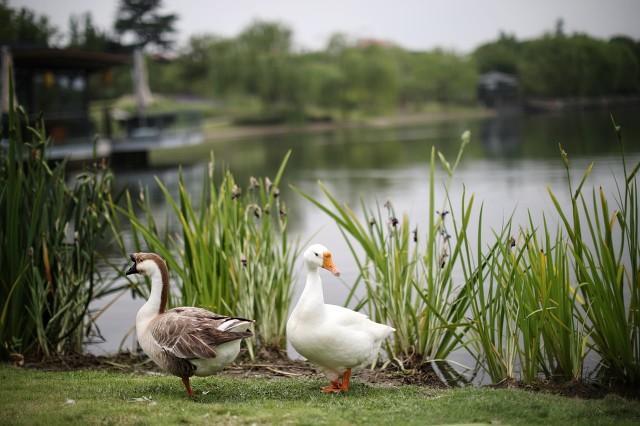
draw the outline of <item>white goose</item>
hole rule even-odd
[[[151,290],[148,300],[139,310],[136,317],[136,329],[138,341],[144,352],[161,368],[181,378],[188,395],[193,396],[189,378],[194,375],[199,376],[208,376],[221,369],[236,358],[240,350],[241,339],[253,335],[249,330],[254,321],[215,314],[202,308],[190,307],[182,307],[166,310],[169,287],[168,269],[165,262],[159,255],[152,253],[134,253],[129,256],[134,263],[126,272],[126,275],[139,273],[151,277]]]
[[[331,384],[322,388],[323,393],[336,393],[348,391],[352,368],[371,363],[377,355],[384,340],[395,330],[389,326],[371,321],[366,315],[343,307],[324,303],[322,285],[318,268],[325,268],[338,277],[340,273],[332,261],[332,255],[324,246],[317,244],[308,248],[303,255],[308,274],[304,290],[287,323],[287,337],[297,351],[311,362],[318,365],[329,379]]]

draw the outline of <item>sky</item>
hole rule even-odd
[[[605,39],[620,33],[640,40],[640,0],[451,0],[447,1],[415,0],[323,0],[319,1],[289,0],[164,0],[164,11],[179,14],[177,41],[183,46],[191,35],[209,33],[225,36],[234,36],[255,20],[279,21],[293,29],[296,46],[301,49],[313,50],[323,48],[331,34],[340,32],[355,38],[371,38],[387,40],[409,49],[424,50],[439,47],[468,53],[480,44],[495,39],[501,30],[514,35],[520,39],[535,37],[553,29],[558,18],[563,19],[566,33],[582,32]],[[61,31],[67,31],[69,15],[91,11],[96,25],[111,29],[119,1],[53,0],[8,0],[11,7],[27,7],[47,16]]]

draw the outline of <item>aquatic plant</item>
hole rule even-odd
[[[611,212],[603,189],[593,190],[590,204],[581,193],[591,169],[590,165],[575,189],[572,184],[567,154],[561,151],[568,177],[569,191],[572,197],[570,212],[565,212],[553,192],[549,192],[557,213],[558,228],[551,228],[544,214],[539,225],[529,211],[528,223],[515,227],[510,218],[486,240],[483,236],[483,208],[473,211],[474,199],[463,191],[459,205],[446,196],[442,210],[434,210],[436,150],[432,148],[429,179],[429,220],[424,245],[420,245],[420,235],[406,216],[399,218],[390,202],[384,205],[386,216],[379,205],[373,210],[362,204],[363,218],[335,198],[323,184],[318,184],[329,205],[298,190],[300,194],[334,220],[350,248],[360,273],[345,303],[351,304],[358,288],[363,285],[365,297],[354,305],[356,309],[364,309],[377,321],[391,324],[397,330],[387,347],[389,355],[403,366],[407,360],[420,363],[446,359],[454,349],[463,348],[470,352],[495,383],[505,380],[520,380],[531,383],[543,377],[555,380],[583,380],[585,357],[593,349],[601,358],[601,373],[612,380],[637,384],[640,347],[640,245],[638,241],[638,194],[636,178],[640,164],[629,171],[622,153],[624,180],[618,187],[615,212]],[[448,178],[444,185],[446,194],[467,140],[463,139],[459,154],[452,167],[441,153],[437,154]],[[472,236],[469,223],[472,213],[477,217],[477,234]]]
[[[495,383],[508,379],[519,379],[526,382],[536,381],[542,373],[548,378],[574,380],[582,378],[583,365],[586,352],[587,332],[578,308],[578,295],[576,286],[571,283],[569,264],[569,254],[562,233],[558,231],[553,238],[543,217],[543,230],[536,230],[530,215],[529,223],[513,236],[511,219],[498,233],[494,233],[495,242],[486,250],[482,250],[481,228],[478,232],[478,259],[474,260],[468,249],[461,260],[467,279],[474,281],[474,289],[470,304],[470,312],[473,324],[468,337],[476,358]]]
[[[636,177],[640,164],[628,171],[619,127],[615,126],[622,151],[623,180],[617,184],[616,212],[609,211],[609,202],[602,188],[592,190],[589,202],[582,192],[593,165],[588,166],[577,186],[572,184],[568,155],[561,148],[561,157],[566,169],[571,203],[566,212],[552,190],[548,191],[554,205],[560,227],[554,231],[549,229],[546,218],[542,216],[542,226],[536,225],[530,213],[528,222],[513,235],[511,219],[501,230],[493,233],[493,240],[487,248],[483,247],[481,214],[478,229],[477,248],[475,252],[466,247],[461,262],[466,281],[475,283],[470,301],[471,329],[465,340],[477,360],[494,382],[512,379],[533,382],[542,376],[556,380],[581,380],[585,378],[584,366],[585,358],[590,350],[594,350],[601,359],[598,373],[602,379],[629,384],[637,383],[640,350],[639,295],[638,193]]]
[[[215,179],[213,154],[210,160],[208,171],[205,175],[203,189],[196,204],[187,189],[181,173],[179,178],[177,199],[172,196],[168,188],[156,177],[156,182],[171,210],[166,223],[176,223],[177,231],[159,227],[153,215],[153,210],[143,192],[136,207],[128,193],[126,208],[119,209],[131,223],[135,250],[156,252],[165,258],[177,283],[177,291],[170,303],[176,304],[201,306],[221,314],[240,316],[256,320],[256,341],[260,347],[283,349],[285,345],[285,330],[293,280],[293,265],[299,247],[288,239],[286,207],[280,196],[279,185],[289,157],[289,152],[283,160],[273,182],[268,178],[251,178],[248,186],[242,189],[228,170],[219,183]]]
[[[98,243],[105,237],[109,224],[108,215],[112,176],[103,164],[95,162],[70,179],[65,170],[65,161],[51,166],[47,160],[47,148],[49,144],[42,119],[30,124],[26,113],[20,108],[14,109],[13,90],[9,89],[11,109],[7,116],[8,144],[0,148],[0,351],[3,356],[13,352],[41,355],[81,350],[85,328],[91,321],[86,314],[90,303],[104,290],[96,265]]]
[[[553,192],[548,191],[567,234],[571,250],[574,273],[579,284],[579,292],[584,301],[583,314],[588,320],[589,344],[601,358],[601,372],[612,380],[627,383],[640,383],[640,255],[638,193],[637,175],[640,163],[630,170],[627,165],[620,126],[613,122],[620,148],[624,179],[616,181],[617,192],[614,198],[615,210],[611,210],[611,202],[602,187],[592,190],[590,195],[584,196],[583,186],[591,171],[590,165],[575,188],[571,178],[568,154],[560,147],[562,160],[566,169],[571,201],[570,208],[563,208]]]
[[[464,244],[475,197],[463,198],[460,207],[460,217],[456,219],[451,203],[444,199],[442,205],[452,211],[436,210],[435,191],[436,156],[447,175],[445,191],[449,185],[470,136],[469,132],[465,132],[456,160],[452,166],[443,155],[432,148],[429,169],[429,187],[428,228],[424,234],[420,234],[417,229],[412,230],[407,216],[399,219],[390,202],[385,203],[386,217],[379,205],[374,211],[362,205],[363,217],[359,218],[350,207],[339,202],[321,182],[320,188],[329,202],[328,206],[298,189],[295,190],[320,209],[335,221],[349,246],[358,268],[359,275],[345,304],[349,304],[359,286],[364,283],[365,298],[357,303],[356,309],[365,308],[375,321],[389,324],[396,329],[393,340],[388,345],[388,355],[404,366],[405,362],[419,366],[427,362],[444,360],[455,349],[465,344],[462,340],[469,323],[465,317],[469,304],[471,283],[454,284],[453,270]],[[455,228],[451,232],[446,225],[450,219]]]

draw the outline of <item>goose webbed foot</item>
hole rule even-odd
[[[351,373],[351,369],[349,367],[343,374],[341,382],[340,380],[331,381],[331,384],[320,389],[324,393],[337,393],[346,392],[349,390]]]
[[[331,384],[327,386],[321,388],[322,393],[340,393],[341,391],[341,385],[338,380],[334,380],[336,381],[331,381]]]

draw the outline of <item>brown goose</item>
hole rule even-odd
[[[126,272],[127,275],[139,273],[151,277],[151,290],[148,300],[139,310],[136,317],[136,329],[138,341],[145,353],[162,369],[181,378],[189,397],[193,395],[189,378],[194,375],[199,376],[208,376],[221,369],[236,358],[239,352],[241,339],[252,336],[250,329],[253,320],[231,317],[216,314],[202,308],[190,307],[182,307],[166,310],[169,287],[168,269],[165,262],[159,255],[152,253],[134,253],[129,256],[134,263]]]

